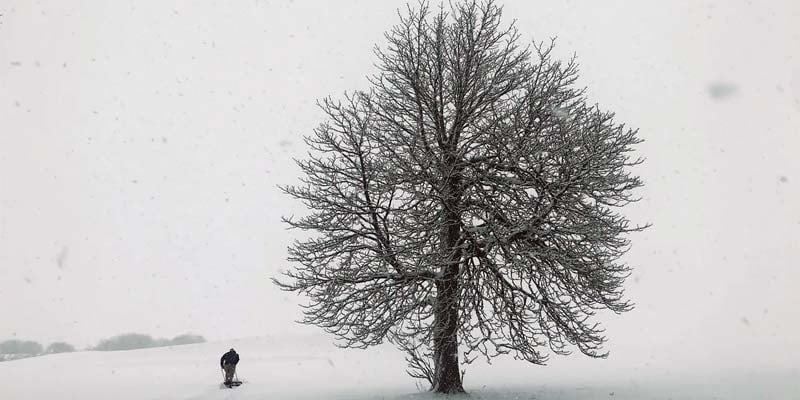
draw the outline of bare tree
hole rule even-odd
[[[347,95],[340,102],[328,98],[319,104],[328,117],[305,141],[311,149],[308,158],[297,162],[304,172],[303,184],[281,188],[308,206],[309,215],[285,220],[293,227],[313,233],[289,247],[290,260],[298,265],[275,282],[282,288],[309,296],[304,322],[321,326],[338,337],[343,347],[365,347],[389,340],[408,353],[412,376],[428,379],[436,392],[463,392],[458,347],[467,363],[479,356],[509,354],[538,365],[546,362],[548,349],[557,354],[568,354],[571,345],[590,357],[606,357],[601,347],[605,340],[601,326],[590,320],[597,310],[628,311],[632,305],[623,298],[623,283],[630,270],[619,258],[628,250],[627,234],[645,228],[631,225],[618,209],[635,200],[630,193],[642,183],[628,171],[642,160],[630,156],[637,132],[613,121],[613,114],[587,104],[583,89],[574,87],[579,73],[574,59],[564,63],[551,57],[553,43],[522,46],[516,28],[501,24],[502,9],[491,0],[454,3],[433,13],[425,2],[401,15],[400,22],[385,34],[389,46],[376,50],[379,72],[371,78],[371,90]]]

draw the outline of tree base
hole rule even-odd
[[[447,395],[467,395],[467,393],[461,385],[453,387],[434,387],[429,390],[433,393]]]

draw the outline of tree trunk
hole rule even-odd
[[[434,346],[435,378],[433,384],[433,391],[439,393],[464,393],[459,367],[458,345],[459,293],[459,275],[461,251],[458,247],[458,242],[460,231],[457,216],[448,210],[446,219],[447,223],[443,226],[442,239],[441,243],[443,250],[449,253],[446,258],[447,262],[442,268],[442,277],[436,284],[437,292],[434,319]]]
[[[437,286],[438,291],[434,324],[434,341],[435,375],[433,391],[439,393],[464,393],[459,368],[457,329],[458,314],[457,299],[458,289],[457,280],[441,281]]]

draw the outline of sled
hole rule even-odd
[[[229,383],[224,383],[224,381],[221,385],[221,388],[233,388],[242,385],[242,381],[238,380],[234,380]]]

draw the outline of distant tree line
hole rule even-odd
[[[0,361],[11,360],[48,354],[64,353],[75,351],[75,347],[65,342],[56,342],[52,343],[45,348],[39,342],[24,340],[13,339],[0,342]]]
[[[51,354],[62,353],[73,352],[76,350],[75,347],[68,343],[64,342],[54,342],[47,347],[45,351],[46,354]]]
[[[203,336],[191,334],[185,334],[177,336],[171,339],[158,338],[154,338],[149,335],[136,333],[128,333],[119,335],[100,341],[97,345],[89,350],[104,351],[114,351],[140,349],[158,347],[202,343],[206,341]]]
[[[192,334],[182,334],[171,339],[155,338],[145,334],[133,333],[128,333],[101,340],[96,346],[88,348],[88,350],[107,351],[127,350],[169,346],[202,343],[206,341],[203,336]],[[74,352],[76,348],[71,344],[64,342],[54,342],[45,347],[38,342],[26,340],[12,339],[0,342],[0,361],[5,361],[50,354]]]

